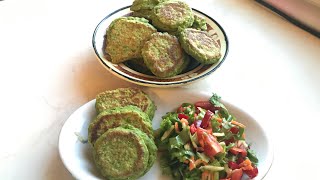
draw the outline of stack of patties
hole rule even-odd
[[[127,179],[125,180],[136,179],[142,176],[150,170],[156,159],[157,148],[153,139],[152,119],[154,115],[156,108],[149,96],[139,89],[135,88],[119,88],[119,89],[102,92],[96,96],[96,109],[98,114],[95,119],[91,121],[88,131],[88,139],[93,148],[94,161],[101,174],[108,179]]]
[[[220,46],[212,36],[207,31],[207,25],[205,19],[194,14],[192,10],[188,4],[182,1],[176,0],[134,0],[131,8],[133,17],[122,17],[114,20],[110,25],[107,31],[106,53],[110,55],[111,62],[116,64],[125,62],[130,67],[141,73],[152,75],[162,78],[168,78],[183,73],[191,62],[195,60],[192,64],[198,63],[207,64],[213,64],[219,61],[221,57]]]

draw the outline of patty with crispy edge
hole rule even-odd
[[[151,17],[152,11],[155,6],[160,3],[169,0],[134,0],[131,7],[130,8],[133,12],[133,16],[139,17],[143,17],[147,19],[150,19]]]
[[[139,129],[145,133],[150,137],[153,138],[153,132],[152,125],[149,119],[148,115],[143,112],[138,108],[134,106],[126,106],[124,107],[120,107],[113,109],[104,111],[98,114],[98,116],[91,122],[90,123],[88,130],[88,141],[93,145],[100,136],[104,133],[110,129],[124,125],[131,125]]]
[[[130,8],[130,10],[135,11],[146,10],[150,10],[154,8],[159,2],[159,0],[134,0]]]
[[[146,65],[154,75],[164,78],[167,77],[171,77],[176,75],[182,72],[188,65],[190,60],[186,53],[182,49],[178,40],[176,37],[167,33],[154,33],[151,37],[145,44],[142,49],[142,54],[144,61]]]
[[[146,40],[150,37],[152,33],[157,32],[157,31],[152,25],[148,23],[148,20],[144,18],[134,17],[123,17],[116,19],[112,22],[107,30],[106,48],[106,52],[110,55],[112,63],[120,63],[133,58],[141,58],[141,49]]]
[[[185,51],[199,62],[205,64],[213,64],[217,62],[221,57],[221,49],[219,45],[215,40],[208,32],[194,29],[190,28],[187,28],[180,32],[179,40],[181,44],[181,45]]]
[[[142,137],[148,149],[149,153],[149,158],[147,167],[143,175],[147,173],[151,168],[155,162],[157,155],[157,147],[153,139],[152,139],[145,134],[145,133],[138,129],[130,125],[123,125],[125,126],[120,126],[122,127],[133,130],[141,137]]]
[[[111,129],[106,132],[95,142],[93,154],[94,160],[97,167],[103,176],[110,180],[123,180],[136,179],[142,176],[145,172],[148,166],[149,157],[149,153],[148,148],[143,138],[136,131],[140,130],[133,130],[121,127],[116,127],[118,128]]]
[[[183,28],[191,27],[193,23],[194,19],[194,16],[192,10],[189,6],[189,5],[184,2],[180,1],[174,1],[170,0],[172,1],[168,1],[161,3],[154,7],[153,12],[152,16],[151,14],[152,23],[154,26],[163,31],[175,32],[176,31],[180,28],[185,29]]]
[[[155,104],[154,103],[148,95],[141,90],[137,88],[120,88],[113,90],[109,90],[99,93],[96,97],[96,101],[95,106],[98,113],[99,113],[105,110],[112,109],[117,107],[121,107],[129,105],[133,105],[138,107],[139,108],[149,116],[150,120],[152,120],[153,119],[156,108]]]

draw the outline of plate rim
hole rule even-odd
[[[261,179],[264,179],[270,170],[273,164],[274,158],[274,148],[271,139],[271,137],[268,132],[256,118],[251,114],[250,114],[244,109],[240,106],[234,104],[229,101],[222,99],[222,101],[227,107],[231,105],[233,109],[235,109],[239,110],[247,116],[248,116],[259,126],[262,131],[263,134],[265,135],[266,141],[268,144],[268,149],[266,157],[266,162],[267,168],[266,168],[264,173],[261,177]],[[81,179],[77,173],[74,173],[74,169],[73,171],[71,167],[66,164],[69,164],[64,157],[62,145],[62,140],[65,130],[66,126],[65,126],[69,121],[77,112],[82,110],[86,106],[88,106],[96,101],[96,99],[93,99],[83,104],[74,111],[72,113],[67,119],[64,123],[61,129],[59,134],[58,145],[59,154],[60,158],[62,161],[64,166],[68,171],[74,178]],[[201,91],[197,91],[197,93],[203,97],[208,97],[210,96],[208,92]],[[188,92],[192,92],[194,90],[192,90]]]
[[[229,50],[229,40],[227,35],[225,31],[221,25],[214,19],[210,16],[203,12],[194,8],[192,8],[192,10],[203,15],[207,18],[211,20],[214,24],[218,26],[220,31],[221,31],[225,38],[224,38],[226,46],[226,50],[224,56],[218,64],[213,68],[211,70],[200,76],[186,80],[183,80],[179,82],[172,82],[160,83],[156,81],[146,82],[126,76],[123,75],[114,70],[114,69],[104,62],[104,61],[100,56],[98,51],[97,50],[96,43],[95,38],[96,40],[96,34],[102,23],[111,16],[120,11],[127,9],[131,7],[131,5],[127,5],[114,11],[110,13],[101,20],[96,27],[93,33],[92,40],[92,45],[96,56],[100,63],[110,72],[120,78],[136,84],[145,86],[154,87],[171,87],[190,84],[191,83],[206,77],[207,76],[211,74],[215,71],[222,65],[226,58],[228,54]]]

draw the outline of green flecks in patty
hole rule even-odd
[[[110,130],[104,133],[96,142],[94,148],[94,158],[96,165],[103,176],[109,179],[135,179],[143,175],[148,165],[149,157],[149,152],[147,147],[142,137],[141,137],[133,130],[127,129],[122,127],[118,127]]]
[[[97,139],[103,134],[110,129],[118,127],[124,125],[131,125],[139,129],[145,133],[150,137],[153,138],[153,132],[152,125],[147,114],[143,113],[140,109],[134,106],[126,106],[124,107],[120,107],[113,109],[104,111],[100,113],[99,114],[90,124],[88,130],[88,139],[91,144],[94,144]]]
[[[155,104],[154,103],[146,93],[145,93],[141,90],[137,88],[117,88],[119,89],[111,90],[99,93],[96,97],[96,102],[95,106],[98,113],[99,113],[105,110],[109,110],[118,107],[123,107],[129,105],[137,106],[139,108],[149,116],[150,120],[152,120],[153,119],[156,108]]]
[[[151,37],[145,44],[142,50],[142,55],[145,63],[154,75],[164,78],[165,77],[171,77],[178,74],[182,72],[182,71],[188,64],[190,60],[181,47],[178,40],[175,36],[170,35],[167,33],[154,33]]]
[[[134,11],[132,14],[132,16],[136,17],[140,17],[148,19],[151,19],[152,11],[153,10],[141,10],[137,11]]]
[[[146,10],[150,10],[154,8],[159,2],[156,0],[134,0],[131,7],[130,6],[130,10],[135,11]]]
[[[185,3],[181,1],[168,1],[161,3],[154,7],[152,17],[151,15],[152,23],[153,25],[158,28],[164,31],[168,31],[173,32],[177,31],[180,26],[180,28],[184,28],[191,27],[192,25],[194,20],[194,16],[191,8]]]
[[[220,47],[213,37],[207,32],[206,31],[202,31],[190,28],[185,28],[180,34],[179,40],[181,44],[181,45],[186,52],[194,58],[201,63],[206,64],[211,64],[215,63],[219,60],[221,56]]]
[[[138,129],[130,125],[124,125],[120,127],[132,130],[137,133],[140,137],[142,137],[148,149],[149,153],[149,158],[147,167],[144,173],[145,175],[148,172],[155,162],[157,155],[157,146],[155,144],[154,140],[147,136],[145,133]]]
[[[152,25],[148,23],[148,20],[144,18],[134,17],[120,17],[122,18],[115,19],[110,25],[107,31],[106,52],[110,55],[112,63],[120,63],[128,60],[134,58],[141,58],[141,49],[144,43],[151,35],[153,33],[157,31]]]

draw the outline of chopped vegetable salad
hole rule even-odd
[[[230,114],[226,108],[220,101],[220,97],[215,94],[208,101],[201,101],[194,103],[184,103],[174,112],[169,112],[161,118],[163,119],[158,130],[156,130],[156,141],[160,154],[160,163],[164,174],[170,175],[175,179],[194,180],[198,179],[205,180],[240,180],[244,174],[251,178],[258,176],[258,159],[248,143],[245,140],[245,125],[239,122]]]

